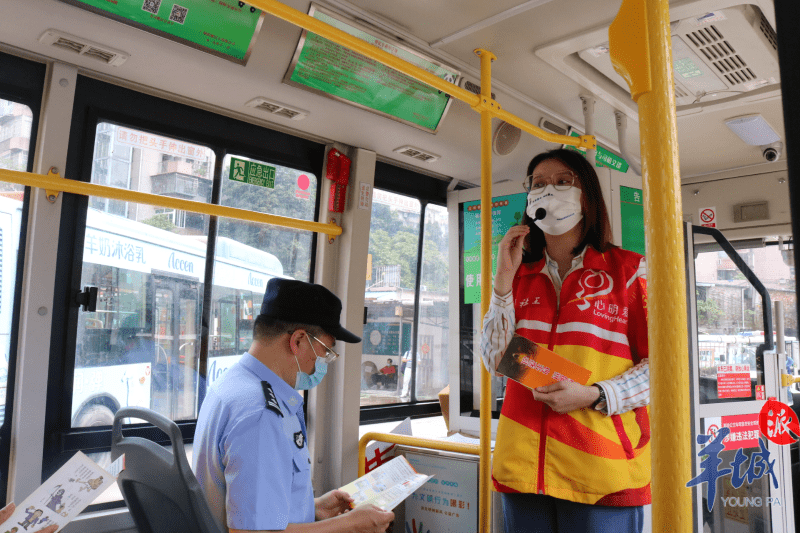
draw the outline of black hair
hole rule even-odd
[[[268,340],[276,338],[286,333],[299,329],[303,329],[315,337],[319,337],[323,335],[324,331],[321,327],[316,325],[288,322],[264,315],[258,315],[255,320],[253,326],[253,340]]]
[[[562,149],[554,149],[535,156],[528,165],[526,176],[531,176],[538,165],[546,160],[553,159],[559,161],[571,169],[578,176],[582,189],[581,201],[583,210],[582,229],[579,243],[572,251],[573,255],[578,255],[588,243],[599,252],[604,252],[614,246],[611,242],[611,232],[610,223],[597,174],[592,166],[581,153],[572,150]],[[546,243],[543,231],[534,223],[532,218],[525,212],[521,223],[526,225],[531,229],[525,240],[522,259],[524,263],[536,262],[543,257]]]

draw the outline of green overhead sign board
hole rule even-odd
[[[620,208],[622,239],[622,248],[645,255],[645,239],[643,205],[643,194],[641,189],[633,188],[624,186],[620,186]]]
[[[436,132],[451,101],[450,96],[380,63],[310,32],[304,31],[292,62],[284,78],[285,83],[353,104],[363,108],[430,132]],[[441,65],[385,37],[377,36],[375,30],[367,30],[354,21],[347,21],[312,4],[309,15],[452,83],[456,83],[460,76],[459,72]]]
[[[481,202],[477,200],[463,203],[463,268],[464,304],[480,303],[481,299],[481,235],[482,231],[481,222]],[[527,194],[523,193],[493,197],[491,207],[491,242],[492,264],[490,270],[493,276],[496,269],[497,253],[499,243],[511,226],[520,224],[527,204]],[[491,278],[488,283],[492,283]]]
[[[242,64],[246,63],[264,17],[263,11],[236,0],[60,0],[73,5],[230,60]]]
[[[626,173],[630,165],[621,157],[598,145],[596,151],[596,166],[605,166],[623,173]],[[575,151],[579,151],[585,154],[585,149],[580,149],[566,144],[564,148]],[[572,137],[580,137],[579,133],[573,130],[568,134]]]
[[[229,179],[234,181],[262,187],[274,189],[275,185],[275,180],[276,168],[265,164],[240,159],[232,157],[230,166]]]

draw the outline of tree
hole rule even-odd
[[[314,220],[316,179],[314,175],[276,165],[275,187],[272,189],[229,180],[229,164],[223,168],[222,177],[221,204],[252,211],[308,220]],[[312,234],[311,232],[227,219],[219,219],[218,236],[229,238],[275,255],[282,263],[285,275],[304,280],[308,279],[310,268]],[[305,191],[298,186],[298,180],[304,173],[309,179],[309,185]],[[310,193],[307,199],[303,197],[305,192]]]
[[[426,286],[429,291],[444,291],[448,288],[449,280],[449,269],[447,261],[446,251],[443,253],[437,243],[431,240],[426,239],[423,244],[422,284]]]
[[[385,229],[375,229],[373,224],[369,239],[370,243],[369,250],[373,257],[373,267],[400,265],[401,287],[412,289],[415,285],[417,260],[418,234],[407,229],[403,231],[396,231],[392,237]]]
[[[141,221],[144,223],[152,226],[157,228],[169,231],[173,231],[176,227],[172,222],[167,214],[158,214],[149,218]]]
[[[723,316],[723,312],[715,300],[711,299],[701,300],[698,290],[697,297],[697,309],[699,326],[709,328],[718,326],[719,319]]]

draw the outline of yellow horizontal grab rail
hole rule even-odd
[[[584,135],[576,137],[555,134],[542,129],[535,126],[504,110],[501,109],[493,113],[495,117],[508,123],[544,141],[559,144],[565,144],[589,150],[596,149],[597,145],[595,136],[591,135]]]
[[[542,140],[558,144],[563,144],[590,149],[595,148],[596,142],[594,137],[590,135],[574,137],[549,133],[511,114],[501,110],[499,104],[481,97],[385,51],[332,26],[275,0],[251,0],[249,4],[290,23],[300,27],[394,69],[466,103],[479,112],[487,110],[494,116],[512,124]]]
[[[107,198],[187,211],[207,215],[272,225],[289,228],[316,232],[334,236],[342,235],[342,228],[335,224],[301,220],[292,218],[255,212],[231,207],[209,204],[95,184],[61,178],[56,174],[44,175],[0,169],[0,181],[44,189],[49,192],[54,191]]]
[[[785,373],[781,373],[781,387],[787,387],[795,383],[800,383],[800,377],[793,376],[789,374]]]
[[[366,448],[370,441],[374,441],[411,446],[422,448],[430,449],[475,455],[480,455],[480,446],[476,444],[457,443],[439,440],[422,438],[410,436],[375,432],[368,432],[359,439],[359,477],[364,476],[366,467],[365,460]]]

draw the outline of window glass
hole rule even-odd
[[[416,381],[415,394],[417,400],[438,400],[438,394],[448,383],[448,327],[449,311],[448,228],[448,215],[446,207],[430,204],[426,205],[423,241],[419,320],[416,356]],[[403,390],[405,393],[406,382],[405,370],[403,377]]]
[[[197,216],[194,225],[182,212],[133,203],[92,197],[88,211],[84,242],[81,287],[98,287],[97,311],[80,313],[77,335],[71,418],[72,427],[109,425],[117,409],[126,406],[145,406],[175,420],[196,419],[196,378],[208,221],[208,216]],[[167,137],[107,123],[100,123],[97,130],[92,173],[93,182],[127,189],[204,202],[211,201],[211,180],[206,171],[214,165],[214,154],[210,149]],[[191,182],[195,188],[188,190],[178,184]]]
[[[421,205],[417,199],[374,188],[369,244],[369,259],[365,291],[365,305],[367,309],[367,320],[364,326],[361,374],[361,406],[410,402],[410,387],[405,381],[406,375],[410,380],[412,375],[407,371],[410,355],[415,304],[415,296]],[[403,365],[404,354],[406,361]]]
[[[20,233],[20,228],[24,191],[23,186],[0,181],[0,270],[4,282],[0,287],[0,425],[4,419],[6,397],[15,284]],[[33,113],[29,107],[15,102],[0,99],[0,168],[18,171],[27,171]]]
[[[764,341],[762,299],[725,252],[707,252],[698,254],[695,260],[699,367],[701,403],[755,399],[755,385],[763,385],[763,364],[756,359],[756,347]],[[792,250],[782,252],[776,245],[760,248],[737,250],[741,257],[767,289],[773,301],[780,300],[784,302],[786,350],[791,360],[787,366],[788,372],[797,372],[798,349],[797,334],[797,318],[794,268],[791,264]],[[726,372],[736,371],[737,367],[730,365],[739,365],[738,370],[749,372],[751,377],[750,391],[718,390],[718,374],[721,367]]]
[[[317,190],[317,177],[311,173],[235,155],[228,155],[223,162],[221,196],[221,205],[310,221],[314,220]],[[262,266],[265,271],[274,272],[280,265],[283,275],[309,282],[313,232],[304,231],[227,219],[221,219],[219,223],[217,250],[217,257],[224,249],[235,258],[243,259],[242,249],[224,244],[233,241],[262,251],[262,257],[253,260]],[[263,287],[251,285],[257,292],[261,291],[263,298]]]
[[[97,311],[79,313],[71,411],[71,427],[109,426],[118,408],[128,406],[147,407],[176,421],[195,419],[199,408],[197,368],[200,354],[200,332],[208,225],[209,217],[130,202],[90,197],[84,241],[81,287],[98,287]],[[108,123],[100,123],[97,128],[91,177],[93,183],[202,202],[210,202],[215,154],[208,148],[168,137]],[[115,484],[99,498],[96,503],[121,499]],[[110,463],[110,452],[88,454],[103,467]]]
[[[259,310],[268,279],[279,275],[310,281],[312,233],[226,219],[218,220],[210,314],[207,380],[198,378],[202,308],[210,217],[173,209],[91,197],[85,234],[81,287],[98,287],[97,311],[79,313],[72,409],[72,427],[109,425],[118,408],[128,405],[146,406],[176,421],[196,419],[203,391],[250,347],[253,321]],[[116,187],[202,202],[211,202],[215,155],[209,148],[111,123],[100,123],[97,130],[91,181]],[[310,173],[234,156],[225,157],[219,201],[226,206],[314,221],[318,178]],[[242,160],[275,178],[271,188],[230,179],[230,164]],[[98,502],[120,499],[116,488],[101,496]],[[89,455],[102,465],[109,463],[109,452]]]
[[[181,140],[109,123],[101,123],[97,125],[92,174],[92,183],[189,200],[203,202],[211,202],[212,181],[215,156],[211,149]],[[206,235],[208,217],[143,205],[128,206],[128,202],[96,197],[91,197],[90,208],[171,231],[177,228],[179,234]]]
[[[249,349],[252,339],[253,322],[260,309],[267,281],[274,277],[289,277],[310,282],[312,239],[312,232],[277,227],[228,219],[220,219],[215,250],[214,283],[212,297],[209,362],[208,367],[209,385]],[[223,164],[221,191],[221,205],[307,220],[314,220],[317,189],[317,177],[311,173],[235,155],[227,155]]]

